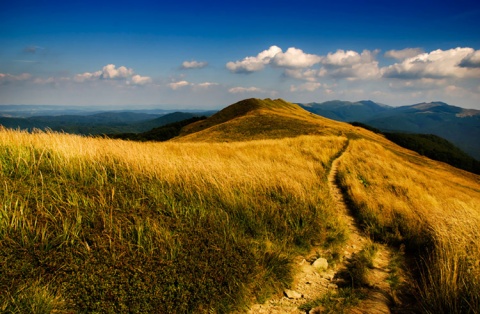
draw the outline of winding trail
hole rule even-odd
[[[338,157],[333,160],[328,176],[328,185],[337,210],[348,226],[349,236],[343,248],[342,256],[334,267],[330,266],[325,270],[320,270],[312,265],[321,251],[321,247],[314,247],[308,256],[299,256],[294,261],[295,273],[291,291],[285,291],[283,295],[276,295],[264,304],[255,304],[249,309],[248,314],[287,313],[294,313],[299,314],[306,313],[298,308],[302,304],[322,298],[327,292],[337,290],[340,282],[345,281],[340,278],[340,274],[345,273],[349,264],[354,256],[360,252],[365,246],[371,242],[360,230],[351,214],[337,181],[338,165],[348,147],[348,141],[345,146],[340,152]],[[386,280],[390,271],[388,267],[391,256],[391,253],[386,246],[378,244],[378,250],[373,261],[373,268],[367,272],[367,289],[366,298],[353,308],[349,308],[348,312],[357,314],[366,313],[372,313],[385,314],[390,313],[393,298],[390,293],[390,288]],[[312,309],[309,313],[323,313],[321,308]],[[292,291],[296,292],[297,296],[286,297]]]

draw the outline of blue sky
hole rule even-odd
[[[352,100],[369,99],[394,106],[439,100],[463,107],[480,109],[480,2],[471,0],[439,1],[283,1],[44,1],[0,0],[0,104],[106,105],[118,108],[153,105],[165,108],[220,108],[244,98],[282,98],[294,102],[318,102],[335,99]]]

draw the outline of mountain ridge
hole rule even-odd
[[[299,104],[304,109],[329,118],[345,122],[360,122],[387,132],[402,132],[437,135],[451,142],[476,159],[480,161],[480,145],[477,144],[480,137],[480,110],[460,108],[440,101],[430,102],[424,102],[406,106],[396,107],[387,106],[370,101],[349,102],[345,101],[329,101],[322,103]]]

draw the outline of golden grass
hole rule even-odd
[[[181,134],[173,141],[184,142],[219,142],[242,141],[265,139],[282,139],[286,137],[295,137],[303,135],[330,135],[345,136],[353,132],[354,127],[344,123],[338,122],[315,115],[306,111],[297,105],[279,99],[275,100],[267,99],[263,100],[257,99],[247,99],[232,105],[224,109],[206,120],[199,121],[183,128]]]
[[[340,181],[366,230],[375,238],[388,241],[396,244],[405,243],[408,249],[415,250],[421,267],[422,280],[419,281],[419,291],[423,305],[428,312],[443,311],[475,312],[479,309],[480,273],[480,237],[478,231],[480,224],[480,177],[440,163],[434,162],[390,145],[391,151],[381,145],[368,140],[352,140],[339,166]]]
[[[288,285],[291,278],[289,261],[296,252],[307,249],[312,241],[328,245],[341,237],[345,230],[335,213],[326,182],[326,172],[333,158],[344,146],[347,138],[310,136],[284,139],[229,143],[138,143],[42,132],[32,134],[16,131],[0,130],[0,178],[3,188],[0,193],[0,258],[4,261],[0,266],[0,289],[19,300],[0,300],[0,310],[11,310],[26,296],[17,292],[40,281],[56,294],[49,297],[53,300],[65,300],[62,307],[83,311],[121,312],[128,308],[135,311],[188,312],[228,311],[248,303],[252,296],[261,299],[279,287]]]

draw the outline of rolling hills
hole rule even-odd
[[[373,289],[359,279],[371,272],[368,260],[343,258],[349,233],[344,215],[338,209],[327,180],[334,160],[339,167],[335,179],[347,202],[348,209],[365,236],[389,246],[394,252],[388,263],[390,272],[386,282],[395,306],[413,305],[417,311],[428,313],[448,312],[475,313],[480,309],[480,243],[477,227],[480,223],[480,176],[432,160],[392,143],[383,136],[359,127],[317,116],[283,100],[247,99],[227,107],[208,118],[183,127],[179,136],[167,142],[137,142],[45,132],[31,133],[0,129],[0,176],[5,188],[0,190],[0,292],[0,310],[8,312],[86,312],[221,313],[246,311],[252,303],[263,302],[284,289],[294,287],[298,256],[311,256],[327,258],[329,265],[348,265],[344,286],[334,277],[325,298],[297,301],[338,308],[340,299],[354,300],[341,306],[343,311],[363,303],[364,293]],[[404,298],[404,291],[418,297],[413,303]],[[359,252],[366,252],[370,245],[362,245]]]
[[[446,139],[476,159],[480,161],[480,146],[477,139],[480,138],[480,111],[452,106],[442,102],[421,103],[409,106],[391,107],[380,104],[370,101],[348,102],[344,101],[328,101],[330,102],[318,103],[300,104],[304,109],[326,117],[340,121],[349,122],[361,122],[387,132],[402,132],[428,134],[433,134]]]
[[[29,117],[0,117],[0,125],[8,128],[17,129],[24,129],[28,130],[39,129],[43,130],[48,129],[55,131],[74,134],[91,135],[129,133],[141,133],[171,123],[204,115],[210,115],[214,112],[202,112],[198,113],[184,112],[174,112],[158,114],[140,112],[122,111],[120,112],[112,111],[66,115],[31,116]]]

